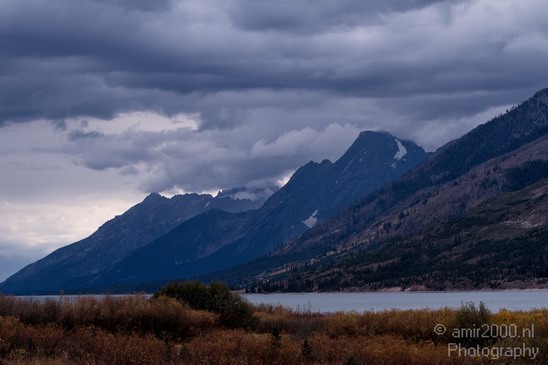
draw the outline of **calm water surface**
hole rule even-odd
[[[245,294],[244,297],[254,304],[266,304],[281,305],[285,307],[301,311],[325,312],[348,311],[355,311],[360,312],[368,310],[379,311],[390,309],[436,309],[444,307],[458,308],[464,302],[474,302],[477,306],[481,301],[494,312],[504,308],[511,310],[528,310],[538,308],[548,308],[548,290],[523,290],[521,291],[485,291],[463,292],[384,292],[362,293],[305,293],[283,294]]]
[[[246,299],[255,304],[265,304],[280,305],[294,310],[318,312],[355,311],[360,312],[368,310],[373,311],[380,311],[390,309],[436,309],[444,307],[458,308],[463,303],[473,302],[477,305],[482,302],[493,311],[498,311],[503,308],[511,310],[527,310],[539,308],[548,308],[548,290],[517,290],[515,291],[481,291],[459,292],[382,292],[360,293],[294,293],[272,294],[242,294]],[[50,299],[74,300],[80,296],[65,295],[67,296],[28,296],[24,298],[43,300]],[[102,298],[106,295],[95,295],[95,297]],[[148,298],[152,295],[144,295]],[[110,295],[114,297],[119,295]]]

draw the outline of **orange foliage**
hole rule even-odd
[[[288,310],[281,307],[261,306],[255,308],[255,313],[261,320],[255,331],[231,330],[221,327],[217,316],[209,312],[195,311],[176,301],[167,298],[151,299],[137,296],[133,297],[99,299],[89,298],[44,302],[5,297],[0,297],[0,363],[30,365],[52,364],[56,365],[75,364],[137,364],[270,365],[297,364],[340,365],[344,364],[391,365],[448,365],[506,363],[507,358],[494,361],[484,358],[448,357],[447,344],[451,339],[448,335],[438,337],[433,331],[434,326],[439,323],[446,325],[449,332],[456,324],[458,310],[449,309],[433,310],[394,310],[379,312],[321,314]],[[543,364],[548,363],[548,310],[525,311],[502,311],[491,316],[491,324],[514,324],[521,328],[535,325],[535,337],[530,339],[505,338],[490,342],[491,346],[517,346],[523,343],[540,348],[541,354],[536,363]],[[509,363],[516,364],[529,364],[528,359],[521,358]]]

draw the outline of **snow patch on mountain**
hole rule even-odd
[[[318,212],[317,208],[312,214],[310,217],[303,221],[302,221],[307,227],[312,228],[316,225],[317,221],[317,220],[316,216]]]
[[[396,160],[399,160],[404,157],[407,153],[407,150],[403,145],[398,139],[395,139],[396,142],[398,147],[398,150],[394,156],[395,161]]]
[[[346,171],[354,161],[355,160],[355,156],[348,164],[343,171],[343,173],[346,172]]]

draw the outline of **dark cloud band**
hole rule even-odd
[[[341,149],[322,147],[298,150],[280,143],[295,135],[294,143],[306,143],[312,134],[331,133],[332,143],[346,141],[358,129],[386,129],[402,137],[415,139],[432,148],[468,130],[485,111],[517,102],[548,84],[547,51],[548,29],[542,15],[548,11],[548,5],[540,0],[526,0],[527,6],[519,6],[512,2],[483,0],[459,1],[414,0],[382,1],[283,0],[272,2],[249,0],[160,1],[98,0],[5,0],[0,3],[0,126],[40,119],[49,120],[66,133],[67,145],[56,149],[75,157],[76,162],[93,170],[117,169],[126,176],[137,176],[141,170],[156,171],[156,176],[144,179],[141,185],[145,190],[163,190],[180,183],[185,189],[229,188],[252,181],[276,179],[308,159],[334,158]],[[143,133],[139,131],[107,134],[90,128],[67,128],[65,120],[86,117],[109,120],[121,114],[149,110],[167,116],[196,115],[197,130],[168,133]],[[346,129],[344,136],[335,135],[331,125]],[[249,158],[263,144],[263,157]],[[449,132],[433,131],[432,126],[445,127]]]

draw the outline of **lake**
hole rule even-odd
[[[355,311],[360,312],[368,310],[379,311],[390,309],[436,309],[444,307],[458,308],[462,303],[473,302],[478,306],[481,301],[490,309],[496,312],[503,308],[511,310],[528,310],[538,308],[548,308],[548,290],[513,290],[511,291],[480,291],[458,292],[378,292],[356,293],[304,293],[244,294],[243,296],[254,304],[265,304],[280,305],[294,310],[318,312]]]
[[[279,305],[299,311],[308,311],[325,313],[340,311],[353,311],[362,312],[367,310],[374,311],[380,311],[390,309],[436,309],[446,307],[458,308],[463,303],[474,302],[477,306],[481,301],[490,309],[496,312],[503,308],[511,310],[527,310],[539,308],[548,308],[548,290],[510,290],[506,291],[473,291],[451,292],[376,292],[354,293],[285,293],[263,294],[241,294],[253,304],[264,304]],[[54,295],[52,296],[23,296],[19,298],[25,298],[42,300],[63,298],[69,300],[81,297],[77,295],[70,295],[60,296]],[[107,295],[95,295],[95,297],[102,298]],[[123,295],[109,295],[114,297]]]

